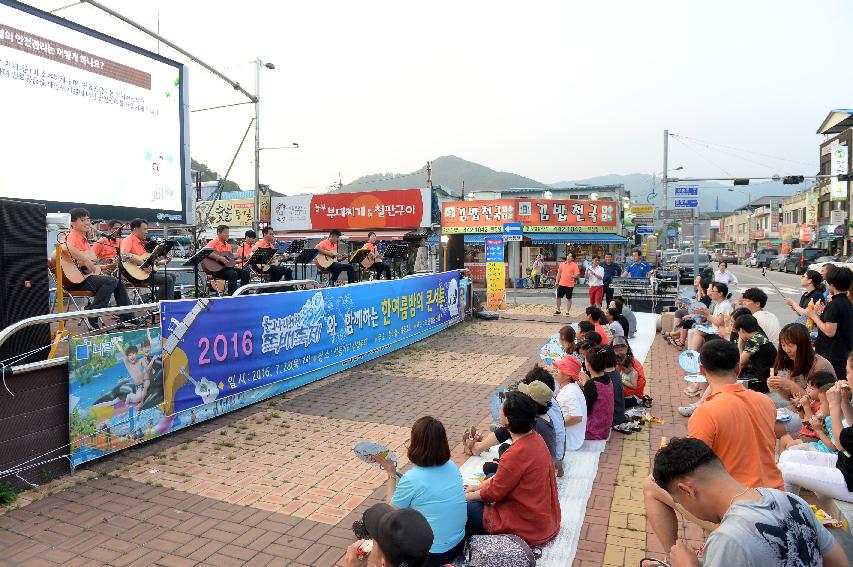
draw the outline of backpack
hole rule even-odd
[[[466,543],[463,561],[456,567],[534,567],[541,552],[538,548],[534,551],[526,542],[516,535],[506,534],[496,535],[472,535]]]

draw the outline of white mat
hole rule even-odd
[[[541,567],[564,567],[572,564],[575,556],[587,504],[596,475],[600,454],[605,448],[606,441],[585,441],[581,449],[574,452],[566,452],[564,459],[564,476],[558,479],[558,496],[561,507],[561,527],[557,537],[543,549],[543,555],[536,564]],[[658,315],[649,313],[635,313],[637,320],[637,330],[634,338],[628,340],[633,353],[641,363],[645,362],[655,337]],[[497,458],[497,445],[481,456],[469,458],[460,469],[465,484],[482,481],[482,463]]]

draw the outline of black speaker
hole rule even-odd
[[[49,310],[49,288],[47,263],[46,209],[44,205],[0,199],[0,330],[25,318],[47,314]],[[38,325],[16,332],[0,349],[0,362],[15,365],[43,360],[47,357],[48,349],[43,349],[19,359],[20,355],[50,344],[50,325]]]
[[[456,234],[454,235],[449,235],[448,241],[446,245],[447,270],[463,269],[464,267],[465,254],[464,245],[464,235],[460,234]]]

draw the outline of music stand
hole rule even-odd
[[[396,274],[398,271],[398,263],[406,260],[408,256],[408,244],[396,242],[390,242],[383,252],[384,258],[391,260],[393,268],[392,274]]]
[[[269,264],[278,251],[276,248],[257,248],[246,261],[250,265],[254,267],[259,272],[256,267],[259,265]]]
[[[214,252],[213,248],[202,248],[195,254],[184,262],[183,266],[192,266],[194,270],[194,279],[195,297],[199,298],[199,275],[198,268],[200,263],[207,258],[210,254]]]
[[[298,255],[294,260],[294,266],[295,268],[297,263],[302,264],[302,279],[305,279],[306,275],[306,268],[307,264],[313,262],[314,258],[317,256],[318,252],[316,249],[310,248],[303,248],[298,254]]]
[[[363,276],[363,269],[361,263],[370,253],[370,251],[363,248],[360,248],[353,253],[350,258],[349,263],[358,267],[359,273],[359,280],[361,280]]]

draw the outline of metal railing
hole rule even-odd
[[[275,282],[266,282],[252,283],[239,287],[232,296],[236,296],[243,295],[253,290],[292,287],[297,288],[304,285],[304,289],[315,289],[320,287],[320,284],[315,280],[305,279],[303,280],[291,280]]]
[[[0,331],[0,348],[14,334],[25,328],[37,325],[48,324],[108,315],[120,315],[142,311],[159,311],[159,306],[156,302],[147,304],[123,306],[43,315],[32,317],[18,321],[1,330]],[[1,364],[4,374],[18,374],[61,365],[67,363],[68,357],[63,356],[30,363],[6,367]],[[50,343],[43,348],[50,348]]]

